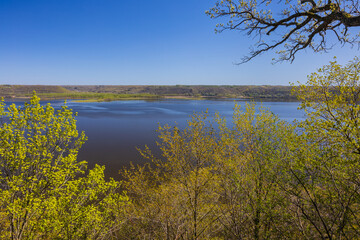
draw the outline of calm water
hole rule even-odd
[[[118,170],[125,166],[128,166],[130,162],[137,164],[144,162],[135,147],[143,148],[146,144],[152,149],[156,149],[156,145],[157,135],[156,130],[159,124],[165,124],[174,125],[177,123],[179,127],[184,127],[191,114],[208,109],[210,115],[218,112],[230,121],[232,115],[235,102],[234,100],[174,100],[152,101],[132,100],[130,101],[121,101],[97,103],[84,103],[68,102],[67,104],[73,111],[78,112],[78,129],[85,132],[88,137],[88,141],[84,145],[79,154],[79,160],[87,160],[90,168],[96,164],[106,165],[106,175],[111,177],[118,178]],[[303,118],[303,112],[297,110],[299,103],[295,102],[264,102],[261,104],[276,114],[282,119],[290,122],[295,119],[299,120]],[[64,103],[61,101],[52,101],[51,103],[55,108],[59,107]],[[243,107],[246,102],[239,102]]]

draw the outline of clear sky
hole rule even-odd
[[[215,0],[183,0],[179,1],[157,0],[0,0],[0,84],[40,84],[73,85],[87,84],[134,85],[148,84],[155,85],[195,84],[214,85],[287,85],[291,82],[306,82],[306,76],[328,62],[335,54],[340,62],[345,63],[353,58],[358,52],[357,48],[336,46],[329,54],[316,54],[309,50],[299,55],[292,64],[288,63],[270,64],[274,53],[267,53],[243,65],[234,65],[245,55],[254,40],[243,33],[235,32],[213,33],[217,21],[208,17],[204,12],[214,5]]]

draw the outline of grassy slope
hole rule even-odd
[[[125,99],[150,99],[167,97],[180,98],[206,98],[210,97],[219,98],[276,98],[286,100],[292,100],[296,98],[291,95],[291,87],[287,86],[206,86],[199,85],[189,86],[180,85],[172,86],[122,86],[100,85],[96,86],[92,85],[84,86],[60,86],[38,85],[0,85],[0,96],[7,98],[29,97],[34,90],[43,99],[84,99],[90,101],[107,101]]]
[[[291,87],[289,86],[239,86],[210,86],[198,85],[186,86],[182,85],[170,86],[118,86],[100,85],[98,86],[65,86],[63,87],[71,91],[86,92],[111,93],[118,94],[141,94],[146,93],[164,97],[183,97],[187,98],[198,97],[237,98],[272,98],[295,99],[295,97],[291,95]]]
[[[0,85],[0,96],[5,98],[24,97],[30,96],[33,92],[35,90],[38,94],[47,93],[65,93],[63,94],[70,92],[69,90],[61,86],[35,85]]]

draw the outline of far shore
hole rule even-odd
[[[225,86],[189,85],[161,86],[151,86],[147,85],[141,86],[126,86],[120,85],[116,86],[106,85],[78,85],[64,86],[42,85],[0,85],[0,97],[7,99],[29,99],[35,91],[42,100],[58,100],[62,99],[71,100],[78,102],[99,102],[125,100],[150,100],[173,99],[195,100],[218,99],[246,99],[253,100],[257,99],[264,100],[292,101],[296,100],[296,96],[292,95],[292,86],[274,86],[270,85],[254,86],[247,85]]]

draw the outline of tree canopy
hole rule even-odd
[[[155,154],[146,146],[140,153],[153,163],[122,170],[122,184],[113,180],[105,181],[102,167],[97,166],[86,174],[86,163],[77,161],[77,154],[86,137],[78,132],[73,112],[65,106],[56,111],[49,105],[41,106],[37,97],[33,96],[30,102],[21,107],[13,105],[7,108],[0,101],[0,116],[3,122],[0,126],[0,239],[211,239],[358,239],[360,235],[360,106],[360,61],[356,58],[344,66],[333,61],[311,74],[307,83],[294,88],[305,112],[305,120],[288,123],[267,110],[248,103],[244,110],[236,104],[231,123],[217,113],[211,120],[207,112],[194,114],[183,130],[177,126],[159,126],[159,142],[160,154]]]
[[[124,172],[124,185],[132,204],[125,206],[127,218],[117,236],[122,239],[136,238],[157,239],[359,239],[360,231],[359,126],[359,89],[360,64],[357,58],[344,67],[334,61],[310,75],[307,83],[296,88],[301,105],[305,109],[306,117],[304,121],[289,123],[280,119],[270,112],[262,108],[257,109],[253,104],[248,104],[244,110],[239,106],[235,106],[231,124],[218,114],[211,120],[207,113],[193,115],[184,129],[167,126],[159,127],[160,137],[158,144],[162,154],[162,158],[152,154],[149,148],[145,148],[141,153],[153,162],[152,166],[133,168]]]
[[[309,48],[316,52],[323,52],[331,49],[333,45],[328,39],[331,32],[340,43],[344,44],[348,43],[353,45],[358,43],[358,34],[354,35],[349,33],[349,28],[353,27],[360,26],[360,19],[359,2],[356,0],[328,0],[324,1],[306,0],[282,0],[278,1],[268,0],[222,0],[217,2],[215,6],[206,12],[211,18],[226,18],[225,23],[218,23],[216,31],[221,32],[225,30],[234,30],[243,31],[250,35],[258,36],[258,41],[250,51],[249,55],[244,57],[241,63],[247,62],[259,55],[267,51],[276,49],[279,56],[275,61],[282,61],[286,60],[293,61],[297,53],[302,50]]]
[[[122,211],[116,208],[126,201],[126,197],[115,192],[118,187],[119,183],[113,180],[106,181],[104,177],[104,167],[96,166],[85,175],[87,162],[77,160],[77,155],[80,148],[86,140],[84,133],[79,134],[73,112],[64,105],[60,110],[55,110],[49,103],[45,106],[40,105],[39,98],[34,94],[30,101],[23,106],[12,105],[6,108],[4,102],[0,102],[0,115],[2,122],[0,126],[0,239],[108,239],[112,229],[117,223],[114,216]]]

